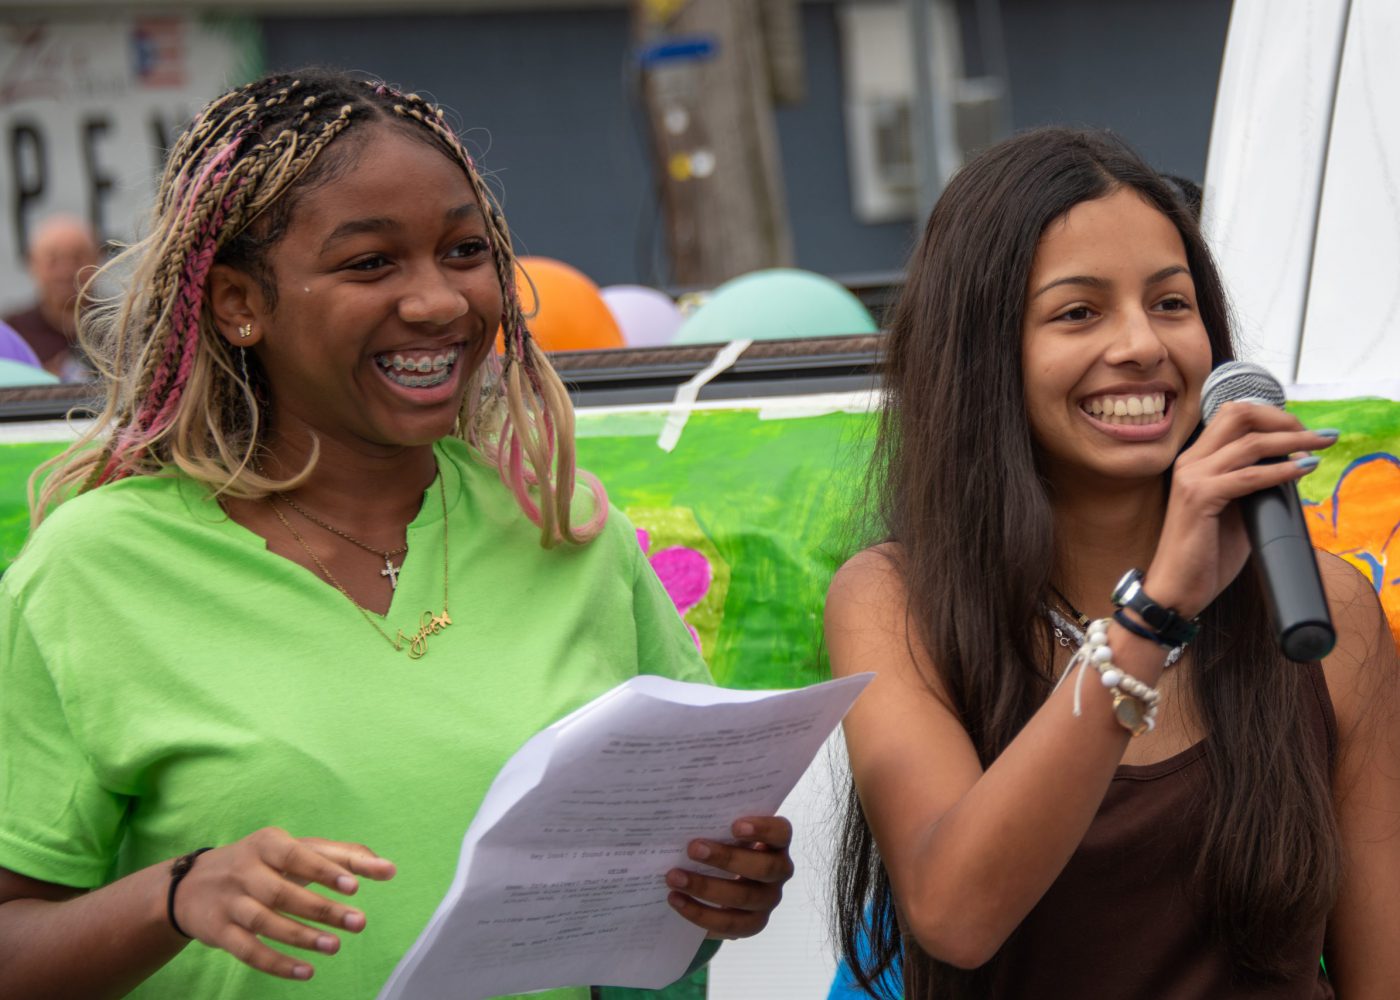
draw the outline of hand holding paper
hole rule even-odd
[[[741,818],[730,827],[736,842],[692,841],[686,851],[690,859],[721,871],[721,875],[704,875],[681,867],[667,873],[666,884],[675,890],[668,895],[668,902],[684,917],[707,931],[710,938],[727,939],[752,936],[762,930],[782,896],[782,886],[793,875],[793,864],[787,852],[792,836],[791,824],[780,816]]]
[[[744,817],[770,818],[870,678],[866,674],[789,692],[741,692],[643,675],[622,684],[533,737],[503,767],[466,834],[455,879],[438,910],[386,984],[379,1000],[483,1000],[504,994],[581,984],[658,988],[681,976],[706,933],[668,905],[668,872],[700,869],[695,894],[723,893],[723,871],[688,860],[686,848],[698,842],[728,852],[711,856],[737,874],[778,875],[759,860],[762,851],[724,848],[733,838],[730,825]],[[732,911],[752,886],[739,882],[713,901]],[[755,830],[753,841],[781,835],[782,830]]]

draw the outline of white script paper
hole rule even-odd
[[[669,907],[664,876],[673,866],[706,871],[684,853],[691,839],[732,840],[731,823],[742,816],[773,814],[873,675],[866,674],[790,691],[736,691],[646,675],[630,679],[534,736],[503,766],[466,833],[453,885],[424,930],[391,975],[378,1000],[475,1000],[575,984],[659,988],[681,977],[705,935]]]

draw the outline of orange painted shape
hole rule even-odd
[[[1341,475],[1331,497],[1319,504],[1306,506],[1304,512],[1314,544],[1341,557],[1355,566],[1375,587],[1396,639],[1400,644],[1400,458],[1386,453],[1378,453],[1355,460]]]

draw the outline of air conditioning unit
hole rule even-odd
[[[840,8],[846,97],[845,118],[854,215],[863,222],[876,223],[913,219],[919,213],[920,168],[915,99],[916,79],[907,3],[850,3]],[[1001,137],[1005,119],[1006,87],[998,77],[963,77],[960,44],[951,40],[957,35],[955,16],[942,7],[938,49],[929,56],[948,96],[952,125],[949,141],[957,147],[940,154],[940,167],[962,162],[965,154],[984,148]]]

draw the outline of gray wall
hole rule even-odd
[[[1018,128],[1048,123],[1081,124],[1110,128],[1124,136],[1157,170],[1203,180],[1209,133],[1230,8],[1226,0],[1002,0],[1014,124]]]
[[[270,18],[263,21],[267,68],[272,71],[312,63],[365,71],[430,96],[456,113],[456,123],[484,168],[495,174],[519,253],[554,257],[575,264],[603,285],[636,277],[638,229],[650,196],[650,177],[639,127],[626,96],[625,60],[629,37],[625,10],[554,13]]]
[[[367,71],[423,92],[457,112],[460,125],[505,194],[506,208],[520,252],[555,257],[580,267],[602,285],[633,281],[662,285],[666,279],[641,120],[630,91],[628,18],[625,9],[613,8],[542,13],[264,18],[263,29],[269,70],[318,63]],[[1109,127],[1121,133],[1161,169],[1199,179],[1203,176],[1210,119],[1229,10],[1229,0],[1001,0],[1015,127],[1060,121]],[[809,94],[803,105],[779,109],[777,119],[798,266],[837,276],[899,269],[916,234],[912,223],[865,225],[852,217],[844,136],[840,51],[834,6],[809,2],[802,8]]]

